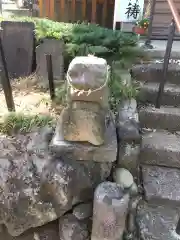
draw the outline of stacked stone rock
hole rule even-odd
[[[115,179],[116,182],[121,184],[124,189],[128,189],[130,196],[129,206],[129,210],[127,218],[127,222],[126,231],[127,231],[126,238],[135,240],[137,236],[135,219],[136,217],[136,211],[137,205],[140,199],[138,195],[138,191],[139,181],[138,183],[139,175],[139,159],[141,138],[137,108],[137,104],[136,100],[132,98],[133,99],[124,100],[121,102],[118,108],[117,122],[118,144],[118,151],[117,164],[115,174],[116,178]],[[124,84],[131,84],[131,76],[129,72],[124,72],[123,76]]]
[[[1,227],[0,240],[60,240],[117,240],[122,239],[124,233],[129,201],[132,195],[137,192],[132,175],[127,170],[117,168],[114,174],[116,183],[106,181],[110,176],[113,164],[117,159],[117,145],[116,127],[108,106],[108,65],[104,59],[88,56],[90,57],[77,57],[70,64],[67,76],[67,106],[61,113],[55,131],[50,128],[44,128],[25,135],[20,134],[15,137],[0,136],[0,219]],[[122,125],[118,125],[122,131]]]
[[[179,206],[180,196],[180,140],[179,136],[180,126],[180,85],[179,87],[180,66],[174,62],[170,61],[166,76],[166,80],[162,96],[160,108],[155,108],[158,94],[158,88],[163,78],[163,62],[156,61],[156,63],[153,61],[148,63],[140,64],[133,66],[132,71],[133,77],[140,82],[141,87],[138,99],[139,99],[139,113],[140,125],[142,128],[142,140],[139,160],[140,168],[140,177],[143,192],[142,201],[139,202],[137,210],[136,225],[139,232],[139,238],[143,240],[151,239],[152,240],[175,240],[180,239],[180,210]]]

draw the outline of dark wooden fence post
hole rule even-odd
[[[163,74],[163,76],[159,85],[159,88],[156,103],[156,108],[160,108],[161,104],[161,101],[164,90],[164,87],[167,79],[167,75],[168,69],[169,61],[171,54],[171,53],[175,31],[176,24],[174,19],[172,19],[172,21],[169,27],[169,32],[167,44],[165,53],[164,57],[163,70],[162,68]]]
[[[13,99],[12,90],[8,74],[7,66],[6,62],[3,48],[2,43],[1,36],[0,38],[0,49],[1,59],[3,67],[3,69],[1,71],[1,81],[5,96],[7,106],[9,111],[15,111],[15,107]]]
[[[49,87],[51,99],[52,101],[55,97],[54,81],[53,73],[52,60],[52,56],[50,54],[46,54],[46,56],[47,70],[49,83]]]

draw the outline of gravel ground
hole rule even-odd
[[[48,91],[44,91],[36,88],[36,83],[34,75],[29,77],[16,80],[13,80],[12,85],[13,96],[15,105],[16,112],[21,112],[29,114],[45,114],[52,115],[57,114],[57,113],[61,108],[61,106],[52,106],[50,99],[50,96]],[[1,117],[9,112],[8,111],[4,94],[4,92],[1,85],[0,87],[0,117]]]

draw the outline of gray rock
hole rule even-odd
[[[160,199],[169,200],[180,201],[180,171],[179,169],[162,167],[154,166],[147,166],[142,166],[142,170],[143,184],[145,192],[145,196],[147,200]]]
[[[118,123],[118,128],[117,128],[119,139],[127,142],[131,142],[134,141],[139,143],[141,139],[140,132],[139,134],[140,129],[139,125],[133,120],[128,120],[130,121],[126,121],[123,125],[119,125]]]
[[[137,207],[141,199],[138,195],[138,197],[131,197],[131,198],[129,202],[129,210],[127,218],[127,231],[129,234],[129,235],[134,237],[135,236],[137,235],[136,220],[137,211]],[[133,239],[135,238],[131,238]]]
[[[151,63],[147,64],[140,64],[133,66],[132,71],[132,73],[133,77],[140,81],[145,82],[143,81],[150,82],[156,82],[158,83],[161,78],[162,80],[163,73],[162,68],[163,70],[163,63]],[[167,77],[168,81],[173,84],[179,84],[180,67],[179,64],[170,63],[168,68]],[[163,53],[164,55],[164,52]]]
[[[74,205],[93,198],[93,190],[97,185],[103,181],[109,176],[111,169],[111,164],[107,163],[96,163],[92,161],[87,162],[72,160],[64,158],[52,158],[47,149],[42,150],[42,146],[46,147],[45,143],[40,146],[40,150],[30,151],[31,148],[26,146],[32,146],[32,134],[21,135],[15,138],[0,135],[0,220],[0,224],[5,224],[9,233],[13,236],[17,236],[29,229],[41,226],[60,217]],[[32,133],[36,136],[39,135]]]
[[[137,196],[134,197],[134,196],[130,199],[129,204],[129,211],[133,213],[134,215],[136,213],[137,207],[139,203],[142,199],[142,196],[139,195]]]
[[[179,85],[174,85],[170,83],[171,84],[166,83],[168,84],[165,84],[164,90],[161,102],[162,107],[163,106],[179,106],[180,98],[180,89]],[[156,105],[156,99],[157,99],[159,83],[158,82],[156,83],[147,83],[142,86],[138,96],[139,101],[143,103],[147,103],[147,102],[154,105],[155,103]]]
[[[180,109],[178,108],[171,107],[167,106],[163,107],[162,105],[160,109],[151,106],[144,108],[144,107],[140,109],[139,114],[140,121],[141,127],[145,128],[158,129],[165,129],[169,131],[170,132],[176,132],[180,130]]]
[[[135,237],[132,233],[126,233],[124,236],[124,240],[139,240],[139,239]]]
[[[172,168],[170,167],[180,168],[180,136],[164,131],[155,131],[157,132],[150,133],[143,135],[143,136],[140,155],[140,163],[143,164],[165,166]]]
[[[78,160],[88,161],[103,162],[112,162],[116,161],[117,153],[117,141],[116,130],[114,122],[113,122],[111,117],[109,115],[106,120],[106,124],[105,141],[103,145],[99,146],[98,147],[91,144],[85,143],[81,143],[64,141],[62,134],[62,122],[59,122],[57,125],[56,131],[51,143],[51,149],[56,156],[62,156],[66,158]]]
[[[119,144],[118,153],[118,162],[117,160],[118,167],[125,168],[130,171],[133,176],[133,177],[137,178],[138,174],[138,168],[139,162],[138,164],[140,149],[140,145],[138,144],[124,142],[120,142]]]
[[[3,227],[3,231],[1,232],[0,239],[3,240],[53,240],[59,240],[59,235],[58,222],[52,222],[54,223],[49,223],[41,227],[35,228],[36,229],[31,229],[27,231],[21,235],[16,237],[11,236],[7,231],[5,227]]]
[[[130,99],[132,100],[126,100],[121,103],[118,110],[117,121],[117,127],[119,139],[123,140],[128,142],[135,141],[139,142],[141,138],[140,135],[139,130],[140,132],[139,120],[137,110],[137,104],[135,99]]]
[[[127,217],[127,231],[132,234],[135,233],[136,229],[135,218],[137,216],[133,215],[135,214],[129,213]]]
[[[79,221],[74,215],[70,214],[69,215],[65,215],[65,216],[60,218],[59,223],[59,236],[61,240],[90,240],[90,234],[88,229],[88,225],[87,223],[83,221]]]
[[[124,168],[116,168],[114,174],[114,179],[116,183],[120,185],[123,189],[126,188],[130,188],[133,184],[134,183],[132,174],[126,169]]]
[[[130,196],[134,196],[138,194],[138,187],[136,183],[134,182],[129,189],[129,192]]]
[[[28,153],[35,154],[39,156],[43,155],[46,150],[47,152],[49,148],[49,144],[52,138],[53,132],[53,128],[47,127],[47,126],[35,131],[34,131],[29,135],[30,137],[29,141],[27,145],[27,149]]]
[[[120,122],[124,122],[130,119],[134,119],[136,122],[140,122],[139,121],[137,110],[137,103],[135,99],[129,99],[131,100],[126,100],[122,101],[119,107],[119,115],[118,113],[119,120]]]
[[[93,224],[91,240],[103,240],[101,239],[110,240],[117,240],[122,239],[123,234],[125,229],[125,224],[127,212],[128,210],[129,196],[128,194],[124,194],[122,190],[116,183],[108,182],[104,182],[99,185],[96,189],[94,196]]]
[[[74,207],[73,212],[73,214],[77,219],[82,220],[86,219],[92,216],[93,208],[93,207],[92,203],[82,203]]]
[[[145,240],[179,240],[180,238],[180,234],[179,236],[176,232],[176,227],[178,223],[178,221],[180,217],[180,209],[173,206],[163,205],[165,206],[149,204],[142,202],[141,203],[138,207],[137,216],[137,224],[139,229],[138,229],[140,233],[140,239]]]

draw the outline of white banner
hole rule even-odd
[[[142,18],[144,6],[144,0],[115,0],[114,15],[114,20],[113,27],[115,30],[116,22],[136,22],[141,16]]]

